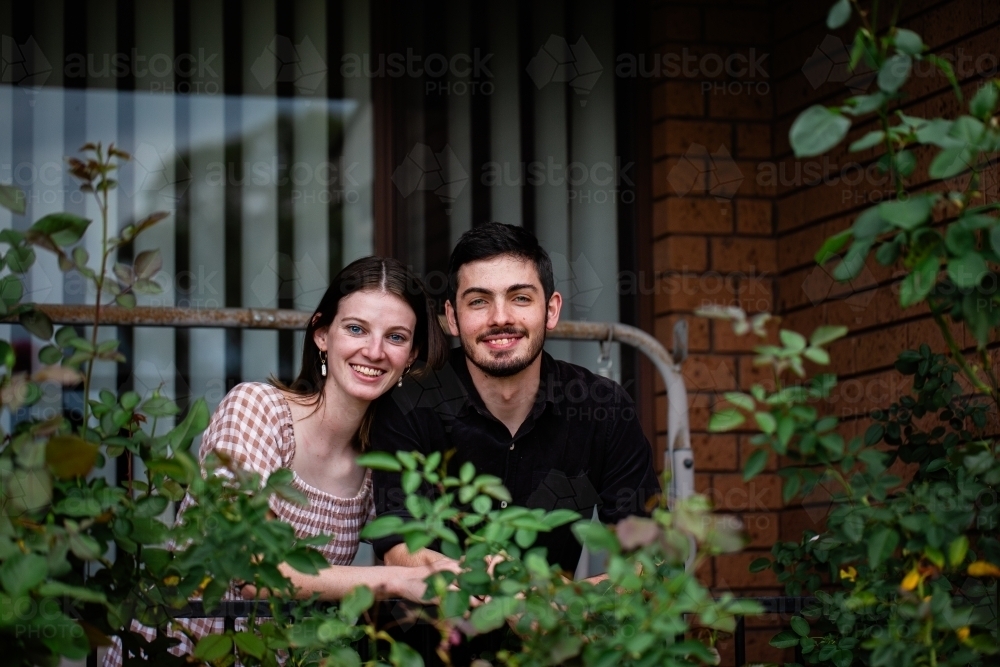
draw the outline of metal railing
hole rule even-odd
[[[600,343],[602,357],[608,357],[611,342],[616,342],[632,346],[648,357],[663,379],[667,394],[667,445],[664,466],[672,472],[668,497],[671,504],[674,500],[688,497],[694,493],[694,461],[691,449],[687,392],[681,372],[681,364],[687,355],[687,321],[681,320],[675,324],[673,335],[673,353],[668,352],[656,338],[636,327],[619,323],[572,321],[561,321],[547,336],[552,339],[589,340]],[[299,310],[236,308],[202,309],[163,307],[136,307],[128,310],[115,305],[101,308],[101,325],[185,328],[222,328],[292,330],[306,329],[311,313]],[[79,305],[36,304],[37,308],[45,312],[55,324],[74,325],[91,325],[94,318],[94,305]],[[442,315],[441,322],[447,332],[446,323]]]

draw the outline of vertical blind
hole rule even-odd
[[[77,3],[47,0],[31,3],[0,1],[0,35],[3,41],[3,75],[0,84],[0,182],[13,183],[26,192],[28,206],[22,217],[0,209],[0,228],[24,229],[45,214],[68,210],[94,220],[85,242],[94,266],[99,259],[100,221],[97,203],[81,195],[64,167],[64,156],[75,155],[85,142],[112,143],[133,155],[111,196],[109,234],[160,209],[171,215],[118,254],[126,262],[144,250],[159,249],[164,266],[155,278],[163,293],[138,296],[140,306],[314,308],[333,274],[349,261],[373,253],[373,119],[369,78],[344,78],[340,66],[345,54],[369,52],[369,8],[366,0],[246,0],[93,0]],[[102,336],[119,339],[129,362],[116,368],[112,363],[96,366],[94,388],[131,388],[146,395],[160,387],[183,404],[191,396],[205,396],[213,408],[237,381],[294,376],[301,353],[301,333],[234,330],[106,327]],[[51,255],[43,252],[26,280],[26,298],[41,303],[85,303],[94,299],[78,275],[61,273]],[[80,392],[46,391],[34,413],[80,408]],[[38,344],[16,327],[2,324],[4,335],[14,337],[21,360],[36,359]]]

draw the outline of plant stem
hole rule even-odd
[[[96,189],[94,194],[101,212],[102,224],[102,233],[101,252],[102,258],[100,272],[95,279],[96,293],[94,321],[91,336],[92,354],[96,354],[98,332],[101,315],[101,301],[103,284],[109,253],[107,249],[108,227],[108,189],[106,186],[103,190],[103,203]],[[83,438],[86,439],[89,422],[89,400],[92,371],[97,358],[93,358],[88,362],[84,384],[83,401]]]
[[[936,322],[944,337],[952,356],[962,371],[969,379],[977,390],[988,395],[996,401],[998,396],[983,382],[968,364],[960,348],[952,336],[950,329],[940,313],[936,309],[932,308],[932,314]]]

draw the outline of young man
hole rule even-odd
[[[612,524],[631,514],[646,514],[646,502],[660,491],[652,464],[652,450],[640,427],[632,401],[618,384],[575,365],[556,360],[543,351],[546,333],[557,325],[563,298],[554,290],[551,260],[532,233],[514,225],[488,223],[463,234],[449,260],[450,293],[445,308],[450,333],[461,341],[444,368],[431,376],[405,380],[402,387],[380,398],[371,432],[373,449],[387,451],[455,452],[448,463],[456,472],[465,461],[473,462],[478,473],[496,474],[508,489],[515,505],[544,509],[571,508],[587,519],[597,504],[601,521]],[[582,548],[567,526],[547,534],[541,532],[536,544],[547,547],[549,560],[571,574],[576,569]],[[377,514],[407,517],[399,474],[374,471],[373,478]],[[445,557],[429,547],[410,554],[399,536],[374,540],[375,553],[389,564],[420,566]]]

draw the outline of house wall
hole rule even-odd
[[[943,339],[924,308],[900,309],[894,272],[871,263],[851,285],[838,285],[812,259],[825,238],[849,226],[858,213],[884,199],[891,188],[872,168],[878,151],[848,154],[847,144],[872,129],[871,119],[858,123],[847,140],[824,157],[796,161],[787,142],[788,130],[798,113],[812,104],[834,104],[851,95],[847,82],[863,93],[864,79],[846,81],[825,55],[851,39],[850,27],[830,32],[824,22],[830,2],[707,0],[703,2],[653,2],[649,7],[649,49],[646,66],[651,114],[652,263],[657,281],[650,297],[658,340],[670,347],[672,326],[679,317],[689,320],[691,354],[684,367],[688,385],[697,489],[712,496],[719,511],[741,515],[749,531],[750,547],[742,554],[715,558],[700,573],[713,587],[742,595],[783,593],[770,573],[749,574],[747,566],[778,541],[798,540],[805,529],[818,528],[823,516],[822,503],[783,505],[776,459],[752,482],[743,482],[740,471],[751,450],[747,433],[708,434],[706,422],[722,393],[770,379],[752,364],[754,339],[734,337],[728,324],[693,316],[694,309],[709,303],[740,306],[749,312],[771,312],[782,316],[781,326],[806,333],[823,323],[848,324],[850,335],[832,347],[833,369],[842,381],[828,408],[843,419],[845,436],[864,432],[867,412],[898,397],[907,387],[891,367],[899,351],[927,342],[943,350]],[[966,100],[985,77],[997,77],[1000,6],[995,0],[905,0],[899,25],[917,31],[935,54],[953,58]],[[919,116],[954,115],[961,110],[945,78],[920,63],[906,87],[905,113]],[[762,619],[748,626],[748,660],[782,660],[783,655],[766,644],[778,619]],[[665,393],[657,380],[657,449],[665,447]],[[984,180],[984,193],[996,202],[998,174],[996,163]],[[924,176],[932,154],[918,152],[917,176]],[[956,334],[967,346],[972,342],[956,327]],[[917,178],[910,186],[919,190],[926,186]],[[734,659],[723,646],[724,661]]]

